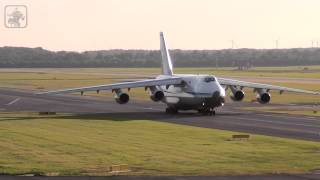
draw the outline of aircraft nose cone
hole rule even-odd
[[[225,96],[219,91],[215,91],[212,96],[212,99],[216,102],[217,106],[220,106],[224,104],[225,102]]]
[[[212,96],[213,97],[217,98],[218,97],[220,96],[220,92],[219,91],[215,91]]]

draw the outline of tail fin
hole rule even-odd
[[[167,47],[166,44],[165,38],[163,32],[160,32],[160,47],[162,58],[162,74],[165,75],[171,75],[169,76],[173,75],[173,68],[169,52]]]

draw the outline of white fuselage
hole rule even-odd
[[[168,105],[169,107],[173,107],[177,109],[185,110],[189,110],[194,109],[198,110],[206,108],[213,108],[221,106],[224,104],[225,93],[225,89],[221,86],[215,77],[211,75],[191,75],[178,74],[171,76],[161,75],[156,78],[159,79],[173,77],[179,77],[183,79],[185,85],[179,86],[174,85],[168,86],[162,86],[156,87],[164,92],[165,97],[162,101]]]

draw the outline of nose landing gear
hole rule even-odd
[[[212,108],[210,111],[209,115],[211,116],[215,116],[216,115],[216,111]]]

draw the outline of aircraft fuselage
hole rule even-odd
[[[172,77],[178,77],[182,78],[184,82],[183,86],[172,85],[170,86],[161,86],[157,88],[163,91],[165,96],[162,102],[166,103],[170,107],[174,108],[178,110],[198,110],[218,107],[224,105],[225,94],[225,90],[219,83],[216,77],[209,75],[191,75],[177,74]],[[164,75],[160,75],[156,79],[169,78]]]

